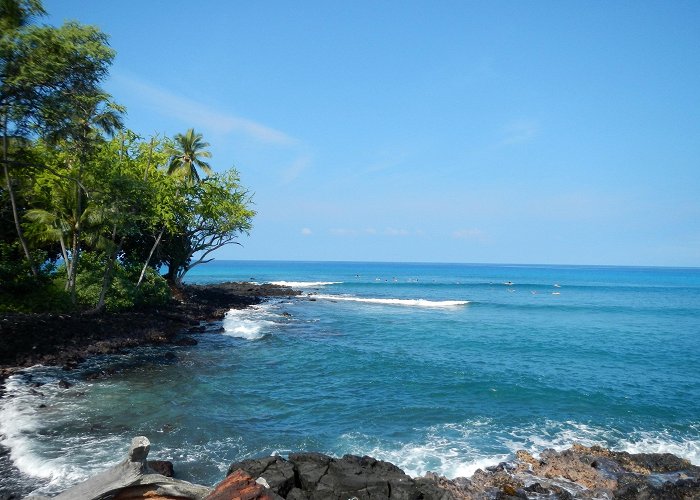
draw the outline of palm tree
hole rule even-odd
[[[72,302],[76,303],[76,279],[81,247],[80,244],[82,228],[83,202],[89,195],[82,184],[83,170],[93,149],[98,142],[103,139],[103,135],[111,135],[123,127],[121,117],[125,109],[111,101],[111,96],[100,90],[73,97],[71,112],[63,114],[53,126],[52,133],[48,135],[50,140],[58,138],[68,143],[70,152],[68,170],[72,172],[75,188],[75,225],[72,232],[72,241],[70,250],[72,263],[67,285],[71,293]]]
[[[209,147],[209,143],[203,141],[202,134],[196,133],[191,127],[185,134],[177,134],[174,138],[175,144],[170,151],[170,161],[168,167],[168,174],[180,176],[188,183],[195,183],[201,181],[198,169],[201,169],[207,176],[212,175],[213,171],[209,165],[202,158],[211,158],[211,153],[204,149]]]

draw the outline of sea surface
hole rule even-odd
[[[548,448],[564,449],[575,442],[633,452],[672,452],[700,466],[700,269],[507,265],[217,261],[195,268],[187,277],[190,284],[241,280],[286,284],[305,292],[300,298],[274,299],[261,306],[229,312],[223,322],[210,326],[225,332],[197,335],[198,345],[189,347],[138,348],[127,355],[93,358],[75,372],[37,366],[8,380],[6,397],[0,400],[0,444],[9,449],[0,485],[50,495],[124,458],[131,438],[143,434],[151,440],[151,458],[172,460],[179,478],[210,485],[222,480],[231,461],[311,449],[333,455],[366,454],[393,462],[415,477],[431,470],[450,477],[470,476],[476,469],[508,459],[520,448],[536,453]],[[86,381],[86,373],[114,370],[112,377]],[[75,385],[61,390],[55,381],[62,378]]]

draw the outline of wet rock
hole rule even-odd
[[[574,444],[570,449],[562,451],[544,450],[538,459],[524,451],[517,452],[515,463],[507,463],[477,471],[472,477],[470,492],[465,498],[515,498],[519,497],[542,498],[604,498],[647,499],[700,498],[700,467],[694,466],[687,461],[669,454],[631,454],[623,452],[615,452],[599,447],[587,447]]]
[[[288,460],[278,457],[268,457],[233,463],[229,469],[230,475],[243,473],[260,484],[269,486],[269,493],[288,500],[333,499],[346,499],[355,497],[359,499],[434,499],[449,500],[467,497],[458,495],[460,487],[446,479],[442,478],[442,484],[432,477],[414,480],[393,464],[365,456],[346,455],[339,459],[318,453],[296,453],[290,455]]]
[[[58,387],[62,389],[67,389],[71,387],[72,387],[73,384],[70,383],[64,379],[62,379],[58,381]]]
[[[229,468],[228,475],[238,470],[243,470],[257,481],[284,498],[295,485],[295,471],[293,465],[277,455],[263,458],[247,460],[232,464]]]
[[[231,500],[235,499],[246,500],[276,500],[281,498],[263,486],[255,482],[252,476],[240,469],[231,473],[221,483],[217,484],[213,491],[207,496],[205,500]]]
[[[198,344],[198,341],[193,338],[189,337],[182,337],[184,338],[177,339],[174,343],[175,345],[182,346],[193,346]]]
[[[158,474],[171,478],[174,477],[174,469],[172,461],[158,460],[150,460],[147,462],[149,468]]]

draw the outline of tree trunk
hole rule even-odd
[[[101,290],[98,302],[95,308],[89,312],[96,314],[102,312],[105,307],[105,300],[107,291],[112,283],[114,266],[117,257],[125,240],[125,237],[121,237],[119,244],[114,247],[114,251],[108,256],[108,260],[105,267],[105,271],[103,277],[102,289]],[[116,236],[116,224],[114,228],[112,241],[113,243]]]
[[[8,155],[7,132],[7,112],[5,111],[3,115],[3,171],[6,179],[6,183],[12,209],[14,221],[18,238],[25,254],[28,263],[33,276],[37,277],[38,273],[30,254],[29,249],[23,234],[19,217],[16,201],[14,195],[11,179],[8,167]]]
[[[76,211],[72,245],[71,252],[71,266],[68,287],[70,291],[71,301],[75,306],[77,303],[76,280],[80,254],[80,246],[82,210],[82,195],[80,186],[78,181],[76,184]],[[80,173],[79,171],[78,180],[80,180]]]
[[[163,226],[155,242],[150,251],[147,259],[143,267],[138,281],[136,285],[137,289],[140,286],[144,278],[147,268],[154,253],[156,249],[160,242],[165,230],[165,226]]]
[[[62,232],[61,232],[59,236],[60,245],[61,247],[62,257],[63,257],[66,268],[67,276],[67,281],[70,277],[70,263],[68,257],[67,250],[64,238]]]

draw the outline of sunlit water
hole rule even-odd
[[[172,459],[179,478],[210,485],[222,479],[230,462],[256,456],[312,449],[334,455],[367,454],[396,463],[412,476],[434,470],[449,477],[469,475],[477,468],[509,458],[519,448],[536,453],[548,447],[565,448],[574,442],[636,452],[673,452],[700,465],[700,270],[645,268],[269,262],[216,262],[196,269],[189,278],[198,283],[247,280],[285,283],[305,291],[303,297],[277,300],[242,311],[231,311],[222,323],[226,333],[197,335],[198,346],[137,349],[127,356],[95,358],[76,371],[36,367],[7,381],[7,396],[0,401],[0,434],[19,473],[7,473],[0,483],[48,494],[62,489],[123,458],[132,436],[147,435],[152,443],[151,458]],[[87,372],[117,366],[117,373],[106,380],[84,381]],[[57,387],[58,377],[76,384],[67,390]]]

